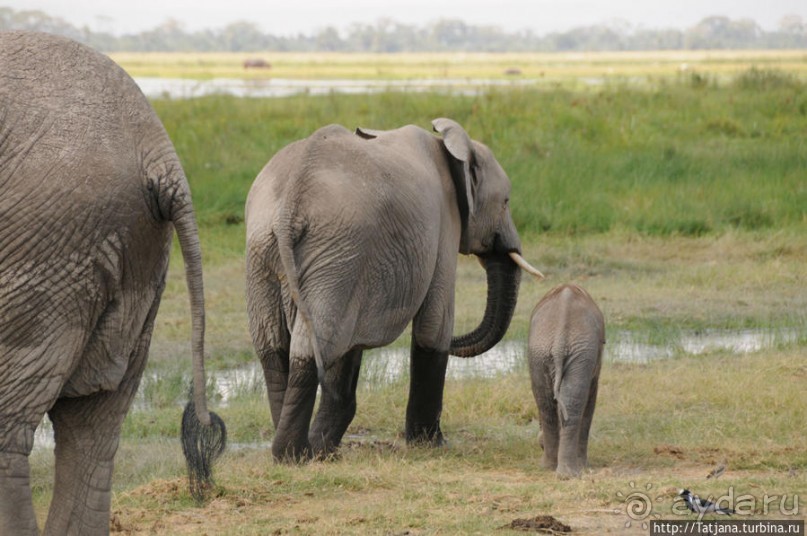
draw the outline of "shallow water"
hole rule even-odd
[[[207,80],[172,78],[140,77],[134,79],[148,98],[169,98],[178,99],[199,97],[211,95],[229,95],[239,97],[271,98],[284,97],[300,94],[318,95],[339,94],[369,94],[390,91],[423,92],[440,92],[465,95],[475,95],[492,88],[535,86],[541,82],[535,80],[521,79],[504,80],[500,79],[418,79],[396,80],[356,80],[344,79],[322,80],[304,80],[273,78],[269,79],[249,79],[219,78]]]
[[[743,330],[739,331],[711,331],[683,334],[674,341],[663,344],[652,344],[627,331],[609,335],[604,352],[604,362],[644,363],[677,356],[700,355],[717,351],[727,351],[739,354],[755,352],[781,344],[793,343],[797,338],[797,331]],[[508,372],[522,370],[527,374],[526,341],[508,341],[499,344],[489,351],[475,358],[450,357],[447,374],[449,378],[489,377]],[[378,348],[365,352],[362,364],[361,381],[372,383],[391,382],[407,375],[409,364],[409,348]],[[234,397],[247,392],[265,392],[262,368],[256,362],[246,366],[209,374],[214,378],[219,398],[214,405],[225,406]],[[54,444],[52,427],[46,418],[35,433],[35,448],[52,448]],[[142,394],[138,393],[133,410],[141,411],[150,409]]]
[[[772,332],[768,330],[744,330],[740,331],[712,331],[683,334],[672,343],[656,344],[642,340],[629,332],[620,332],[611,335],[604,349],[604,362],[645,363],[656,360],[688,355],[700,355],[717,351],[727,351],[739,354],[751,353],[780,344],[794,342],[797,336],[795,331]],[[521,369],[527,370],[525,341],[508,341],[499,344],[489,351],[475,358],[450,357],[447,376],[454,379],[473,377],[488,377]],[[409,348],[401,347],[376,349],[364,352],[361,381],[374,383],[394,381],[408,374],[409,362]],[[232,394],[263,387],[263,372],[256,362],[245,367],[216,373],[216,383],[222,402],[226,404]]]

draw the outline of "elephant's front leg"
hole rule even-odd
[[[322,459],[333,453],[338,447],[344,434],[355,415],[356,409],[356,393],[362,357],[362,350],[355,349],[342,356],[325,374],[319,407],[309,437],[314,456]]]
[[[448,362],[448,351],[436,351],[422,348],[413,340],[411,348],[410,375],[410,389],[406,417],[406,440],[410,443],[426,443],[436,446],[443,445],[443,437],[440,427],[440,423],[446,370]]]

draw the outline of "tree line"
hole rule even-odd
[[[403,24],[386,18],[371,24],[356,23],[341,31],[333,27],[325,27],[309,34],[278,36],[265,33],[254,22],[238,21],[219,28],[188,32],[180,21],[170,19],[152,29],[138,33],[120,35],[76,26],[38,10],[16,10],[0,6],[0,30],[26,29],[44,31],[69,37],[106,52],[127,51],[220,51],[243,52],[266,51],[322,51],[391,53],[396,52],[534,52],[734,49],[792,49],[807,48],[807,23],[798,15],[784,15],[775,31],[764,31],[754,20],[711,15],[688,29],[652,29],[638,28],[619,21],[539,35],[530,31],[506,32],[495,26],[471,25],[456,19],[441,20],[422,26]]]

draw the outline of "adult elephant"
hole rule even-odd
[[[164,284],[174,225],[184,258],[191,302],[195,413],[203,425],[212,422],[205,401],[203,358],[204,306],[200,249],[189,187],[166,131],[134,82],[108,58],[76,42],[47,34],[3,31],[0,35],[0,534],[28,535],[38,533],[30,489],[28,456],[33,446],[34,431],[47,412],[53,424],[55,440],[55,485],[45,529],[46,534],[108,534],[111,476],[122,422],[136,392],[145,364],[154,321]],[[197,421],[190,406],[185,415],[190,423]],[[213,415],[220,434],[224,424]],[[186,437],[192,445],[198,438]]]
[[[276,460],[297,460],[330,454],[338,445],[356,410],[355,394],[363,349],[388,345],[412,322],[410,394],[406,415],[406,441],[441,444],[440,418],[448,353],[470,358],[488,350],[503,337],[515,308],[520,278],[520,242],[508,208],[510,181],[488,147],[472,140],[458,123],[445,118],[432,121],[441,138],[411,124],[392,131],[357,130],[355,134],[338,125],[327,126],[279,151],[259,174],[247,198],[247,299],[252,339],[264,370],[272,416],[276,429],[272,450]],[[487,309],[477,330],[452,339],[457,252],[476,255],[488,273]],[[319,409],[309,432],[318,381],[323,386]]]

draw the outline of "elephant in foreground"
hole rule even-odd
[[[532,313],[529,333],[528,350],[532,390],[538,407],[541,427],[542,464],[546,469],[556,470],[560,477],[578,476],[587,464],[588,438],[596,401],[605,335],[603,315],[589,294],[582,288],[573,284],[563,284],[552,289],[539,301]]]
[[[195,406],[186,407],[184,438],[189,465],[211,454],[192,450],[212,437],[188,436],[195,432],[210,432],[223,441],[223,422],[206,409],[203,360],[204,302],[200,247],[189,187],[166,131],[136,84],[108,58],[76,42],[52,35],[27,32],[1,32],[0,37],[0,535],[38,534],[29,481],[29,458],[36,429],[46,412],[53,424],[55,440],[55,483],[44,533],[62,536],[109,533],[111,477],[122,423],[138,387],[145,366],[154,321],[165,282],[173,229],[177,231],[184,259],[191,304]]]
[[[412,124],[389,132],[358,129],[355,133],[337,125],[327,126],[279,151],[258,175],[249,193],[246,206],[247,246],[247,300],[252,340],[265,373],[271,412],[276,431],[272,449],[275,459],[293,461],[329,455],[337,446],[356,412],[356,389],[363,350],[390,344],[412,322],[410,388],[405,431],[407,442],[442,443],[440,424],[444,383],[449,353],[467,358],[487,351],[503,337],[515,308],[520,278],[520,264],[533,270],[520,255],[520,243],[508,206],[511,183],[488,147],[471,139],[459,124],[449,119],[436,119],[432,125],[442,138]],[[479,327],[466,335],[453,337],[455,273],[458,253],[476,255],[488,274],[487,309]],[[318,384],[322,386],[320,405],[309,431]]]

